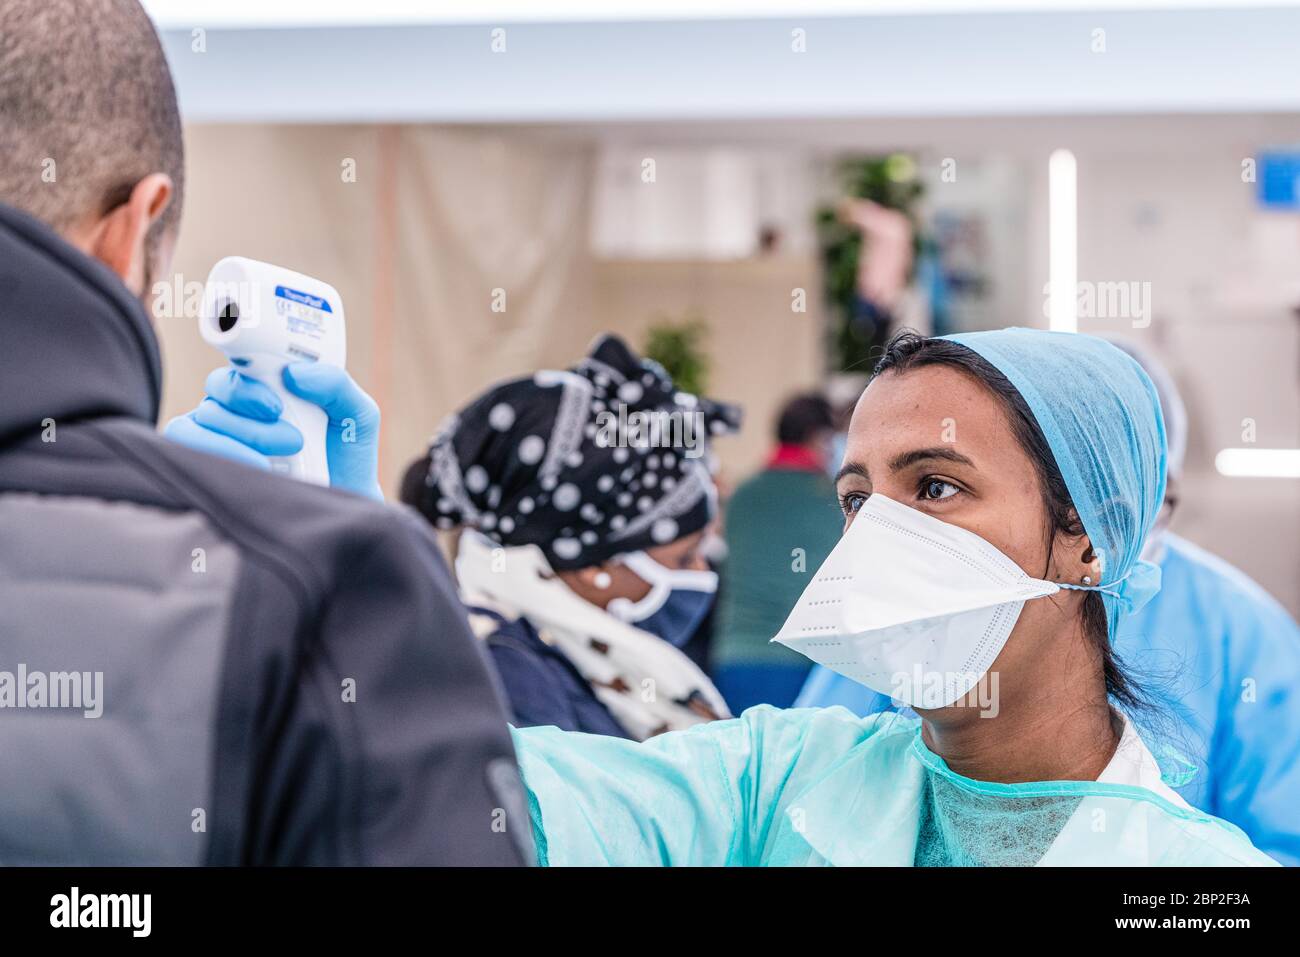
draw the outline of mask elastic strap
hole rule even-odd
[[[623,554],[618,558],[622,563],[650,585],[671,589],[682,589],[709,592],[716,591],[717,581],[716,573],[711,570],[697,569],[671,569],[663,565],[642,550]]]
[[[709,593],[717,592],[717,577],[714,571],[679,569],[670,569],[658,562],[642,550],[619,555],[619,561],[649,585],[651,590],[641,599],[635,602],[619,597],[610,600],[606,610],[615,617],[625,622],[634,624],[658,612],[664,605],[674,590],[679,589]]]
[[[1122,577],[1107,585],[1097,585],[1093,586],[1062,583],[1056,583],[1060,588],[1079,591],[1096,592],[1121,600],[1122,596],[1119,586],[1132,575],[1132,569]]]

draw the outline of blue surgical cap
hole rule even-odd
[[[1002,373],[1023,397],[1046,439],[1092,547],[1101,560],[1102,572],[1097,589],[1102,595],[1112,642],[1121,617],[1140,609],[1160,588],[1160,568],[1138,558],[1165,496],[1168,445],[1160,403],[1152,381],[1133,358],[1111,344],[1089,335],[1009,327],[1003,330],[952,335],[943,337],[971,349]]]

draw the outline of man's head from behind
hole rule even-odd
[[[47,223],[73,245],[109,266],[138,297],[147,295],[154,277],[167,269],[179,222],[183,184],[183,146],[180,118],[170,72],[153,25],[137,0],[4,0],[0,5],[0,200]]]
[[[779,444],[803,446],[821,455],[826,453],[835,425],[832,409],[827,399],[819,394],[811,393],[798,395],[788,400],[779,413],[776,425],[776,437]]]

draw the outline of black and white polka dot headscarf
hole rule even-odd
[[[706,465],[707,440],[740,427],[740,408],[678,392],[660,364],[638,358],[620,338],[606,335],[595,341],[588,356],[568,371],[544,371],[497,385],[442,424],[426,456],[408,470],[401,497],[441,528],[471,526],[506,546],[537,544],[555,569],[573,569],[599,564],[617,555],[668,543],[705,527],[716,509],[716,493]]]

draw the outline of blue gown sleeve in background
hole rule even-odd
[[[811,671],[793,706],[797,708],[820,708],[840,705],[857,715],[862,716],[894,709],[890,698],[871,689],[862,684],[832,671],[818,664]]]
[[[1123,626],[1115,644],[1123,662],[1181,724],[1173,744],[1201,769],[1186,785],[1177,788],[1189,803],[1239,826],[1261,850],[1288,865],[1300,865],[1300,629],[1282,606],[1243,573],[1190,542],[1170,534],[1162,563],[1163,587],[1151,604]]]

